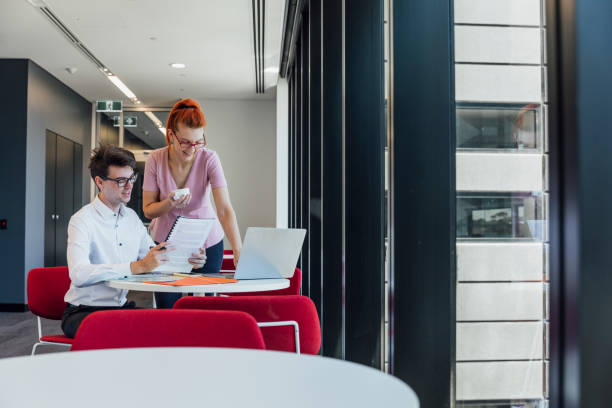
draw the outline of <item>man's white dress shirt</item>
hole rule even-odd
[[[92,203],[86,205],[71,217],[68,228],[67,258],[71,285],[64,298],[66,302],[75,305],[102,306],[122,306],[126,301],[127,290],[122,290],[109,287],[104,284],[105,281],[123,277],[131,274],[130,263],[143,258],[154,244],[145,227],[135,212],[122,204],[118,214],[111,210],[97,197]]]

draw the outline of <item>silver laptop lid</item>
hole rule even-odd
[[[289,278],[293,275],[306,233],[306,229],[290,229],[249,227],[246,233],[238,264],[234,275],[235,279]]]

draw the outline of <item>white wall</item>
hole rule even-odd
[[[231,200],[237,216],[241,237],[243,238],[248,226],[274,227],[276,223],[276,111],[275,100],[232,101],[228,100],[198,100],[207,119],[206,134],[208,147],[219,154],[227,181]],[[226,249],[230,248],[226,237],[224,245]]]

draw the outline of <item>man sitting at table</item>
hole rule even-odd
[[[167,262],[168,242],[163,242],[156,246],[136,213],[125,205],[130,201],[132,189],[138,176],[135,158],[130,151],[111,145],[104,145],[94,149],[89,164],[91,176],[100,191],[94,201],[86,205],[71,217],[68,228],[67,258],[71,285],[64,299],[68,304],[62,317],[62,329],[66,336],[73,338],[83,319],[95,311],[128,308],[135,308],[134,302],[127,302],[126,296],[127,290],[116,289],[105,285],[105,281],[119,278],[132,274],[140,274],[150,272],[159,265]],[[202,267],[205,262],[204,250],[199,254],[193,254],[189,261],[196,268]]]

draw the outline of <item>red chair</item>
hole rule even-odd
[[[234,259],[233,254],[233,250],[224,250],[224,254],[222,262],[221,270],[235,270]]]
[[[169,309],[142,309],[140,310],[116,310],[95,312],[85,318],[77,331],[71,351],[97,349],[146,347],[213,347],[236,348],[265,349],[265,342],[254,318],[247,313],[236,311],[175,310]]]
[[[273,296],[284,295],[301,295],[301,270],[298,268],[296,268],[292,277],[289,279],[290,283],[289,287],[282,289],[268,291],[254,292],[248,292],[226,293],[221,295],[234,296],[268,296],[275,295]]]
[[[64,297],[70,286],[70,280],[67,266],[39,268],[30,270],[27,279],[27,294],[29,310],[37,317],[39,341],[33,345],[32,354],[33,356],[38,346],[47,345],[71,346],[73,339],[69,338],[64,335],[55,335],[43,336],[42,331],[41,318],[56,320],[61,320],[66,304]]]
[[[321,334],[319,318],[314,304],[307,296],[286,296],[214,297],[183,297],[174,304],[174,309],[234,310],[246,312],[253,316],[260,326],[267,349],[272,350],[311,354],[318,354],[321,344]]]

